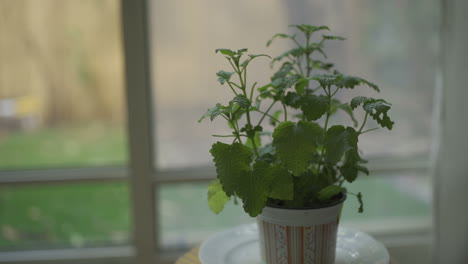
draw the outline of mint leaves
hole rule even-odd
[[[209,186],[208,189],[208,204],[210,208],[213,212],[217,214],[221,212],[224,208],[224,206],[230,199],[222,189],[222,186],[218,179],[212,181]]]
[[[381,127],[391,130],[395,124],[389,117],[391,104],[382,99],[377,99],[359,96],[348,102],[338,100],[336,95],[344,92],[348,89],[369,88],[377,92],[381,89],[375,84],[358,76],[350,76],[334,70],[334,64],[328,61],[325,46],[329,41],[343,41],[345,37],[320,34],[330,30],[327,26],[300,25],[291,25],[297,34],[276,33],[266,44],[270,46],[275,41],[290,41],[294,46],[272,58],[265,54],[249,54],[247,49],[218,49],[214,52],[222,55],[226,60],[227,69],[219,70],[216,74],[218,82],[232,92],[232,98],[226,102],[217,104],[205,112],[198,122],[208,118],[212,121],[216,118],[225,120],[232,132],[222,135],[212,135],[228,141],[213,144],[210,151],[216,168],[217,178],[208,188],[208,204],[212,211],[218,214],[233,195],[236,202],[237,197],[241,199],[245,212],[254,217],[261,213],[264,207],[268,204],[285,207],[305,207],[330,204],[346,194],[356,196],[360,205],[358,211],[362,212],[362,195],[348,192],[343,186],[344,182],[354,182],[360,174],[370,174],[360,155],[358,143],[360,136],[377,128],[364,129],[372,119]],[[268,82],[257,86],[257,82],[249,74],[250,65],[256,61],[271,64],[280,63]],[[344,113],[350,117],[345,124],[337,124],[333,117],[340,112]],[[356,111],[363,111],[365,115],[360,121],[355,114]],[[263,126],[266,121],[271,126]]]
[[[332,197],[337,195],[341,192],[345,190],[345,188],[335,185],[330,185],[321,190],[318,194],[318,196],[319,200],[323,200],[322,201],[330,199]]]
[[[334,126],[328,129],[327,133],[326,131],[325,144],[326,153],[329,163],[335,164],[342,160],[344,153],[347,159],[360,160],[358,152],[357,141],[358,143],[358,135],[354,128],[350,127],[345,128],[345,127],[340,125],[338,126]]]
[[[234,143],[230,145],[218,142],[212,146],[211,153],[217,169],[218,179],[212,182],[209,187],[208,196],[209,206],[216,214],[221,210],[232,195],[236,195],[242,199],[244,208],[247,213],[253,217],[259,214],[265,206],[267,199],[271,198],[289,200],[293,198],[293,187],[291,174],[285,169],[278,165],[272,165],[263,161],[258,161],[251,165],[252,159],[252,153],[249,148],[238,143]]]
[[[229,196],[233,195],[239,188],[239,183],[244,175],[250,170],[250,164],[253,159],[253,154],[249,148],[237,142],[230,145],[225,143],[217,142],[211,147],[210,153],[212,154],[215,165],[218,178],[223,187],[223,191]]]
[[[380,92],[379,86],[359,77],[353,76],[348,76],[343,74],[337,73],[333,74],[319,74],[312,77],[312,79],[318,81],[322,87],[329,87],[334,86],[340,88],[345,88],[352,89],[360,85],[366,85],[376,91]]]
[[[393,128],[394,122],[389,119],[388,112],[391,108],[391,104],[382,99],[366,98],[368,97],[359,96],[354,98],[353,98],[350,105],[353,110],[362,104],[364,110],[375,120],[383,127],[387,128],[390,130]]]
[[[222,85],[230,80],[231,76],[235,73],[234,72],[230,72],[222,71],[223,70],[219,71],[216,75],[219,77],[218,80]]]
[[[266,204],[267,198],[273,198],[286,200],[290,200],[293,196],[292,179],[288,171],[278,166],[273,166],[263,161],[259,161],[254,164],[252,169],[248,174],[244,174],[239,183],[239,188],[237,192],[238,196],[243,200],[243,205],[244,209],[250,216],[254,217],[261,213]]]
[[[309,122],[300,121],[296,123],[288,121],[280,124],[276,127],[273,133],[273,147],[274,145],[278,157],[287,169],[289,169],[295,176],[299,176],[306,171],[316,152],[316,148],[322,135],[322,130],[318,124]]]

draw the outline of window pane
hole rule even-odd
[[[421,223],[430,221],[431,215],[431,185],[429,177],[420,173],[408,173],[404,174],[375,175],[380,177],[362,178],[347,188],[352,192],[362,192],[364,201],[364,213],[360,214],[356,211],[359,206],[356,197],[349,195],[344,205],[342,221],[343,225],[356,225],[364,231],[371,226],[375,228],[395,229],[405,228],[406,223],[413,222]],[[241,224],[256,221],[244,212],[241,204],[235,206],[231,200],[220,214],[216,215],[209,210],[207,203],[207,184],[195,184],[173,185],[168,184],[160,186],[159,205],[161,226],[160,230],[163,248],[184,247],[189,247],[199,243],[211,235],[224,229]]]
[[[234,205],[232,201],[228,203],[220,214],[216,215],[210,211],[207,202],[207,184],[169,184],[160,186],[159,196],[155,198],[159,205],[159,216],[160,226],[159,231],[163,249],[178,247],[187,247],[195,245],[205,239],[210,235],[236,225],[253,222],[255,221],[243,211],[242,205]]]
[[[430,131],[437,46],[437,26],[439,22],[438,0],[396,1],[375,0],[343,1],[273,1],[269,0],[251,1],[244,0],[227,3],[213,0],[186,1],[154,1],[151,6],[153,51],[153,68],[156,120],[156,165],[164,168],[193,166],[212,162],[208,150],[215,139],[209,135],[229,133],[226,124],[220,120],[199,124],[195,121],[209,108],[219,102],[226,103],[231,99],[229,89],[217,83],[216,71],[229,70],[229,65],[221,56],[214,53],[215,48],[229,48],[236,49],[248,47],[252,53],[280,54],[288,46],[288,42],[279,40],[270,48],[265,47],[266,41],[276,32],[288,32],[288,24],[305,23],[330,26],[333,34],[342,35],[348,39],[344,42],[333,42],[327,49],[330,61],[336,62],[340,71],[349,74],[361,76],[380,85],[383,91],[379,96],[363,88],[359,94],[385,98],[394,104],[390,113],[396,124],[391,134],[384,130],[364,135],[360,141],[360,146],[367,157],[427,155],[430,144]],[[254,63],[250,80],[265,84],[271,74],[268,70],[268,60],[264,58]],[[348,102],[356,93],[347,91],[340,98]],[[371,122],[366,128],[373,128],[376,124]],[[358,119],[362,121],[363,115],[357,114]]]
[[[18,169],[48,167],[113,165],[125,163],[127,154],[124,127],[124,113],[122,57],[119,0],[94,0],[74,1],[52,0],[19,0],[0,2],[0,169]]]
[[[0,251],[71,247],[78,248],[88,246],[121,245],[129,243],[130,232],[129,203],[129,192],[126,184],[120,183],[92,183],[94,184],[44,185],[0,187]]]

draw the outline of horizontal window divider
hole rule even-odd
[[[83,248],[56,249],[40,250],[22,251],[0,252],[0,263],[29,264],[40,264],[70,263],[85,263],[90,264],[119,263],[133,263],[134,251],[133,247],[129,246],[117,246],[115,247]]]
[[[431,162],[429,158],[413,157],[404,158],[402,157],[395,158],[391,158],[371,159],[368,164],[368,169],[372,172],[381,172],[404,171],[410,171],[429,170]]]
[[[120,180],[128,178],[128,167],[95,167],[93,168],[66,168],[38,169],[10,171],[0,171],[0,185],[37,184],[84,182]],[[216,177],[216,172],[214,166],[207,165],[203,166],[171,169],[155,171],[154,176],[154,181],[160,183],[175,183],[186,182],[209,181]],[[370,171],[378,173],[383,172],[411,171],[424,171],[430,168],[430,161],[422,159],[409,158],[405,159],[381,159],[371,160],[368,166]]]
[[[167,170],[156,171],[154,177],[154,181],[158,183],[180,183],[187,182],[208,181],[212,180],[216,178],[216,171],[214,166],[205,165],[207,166],[192,167],[188,168],[167,169]]]
[[[161,170],[156,170],[153,178],[154,182],[161,183],[169,183],[196,182],[204,182],[212,180],[216,178],[216,171],[214,166],[206,165],[202,166]],[[387,173],[408,171],[425,172],[430,168],[430,161],[427,159],[423,159],[410,157],[408,158],[394,158],[370,160],[368,167],[371,172],[378,173],[382,173],[389,172]]]
[[[0,186],[5,185],[41,184],[48,184],[55,183],[59,184],[63,183],[107,181],[120,180],[127,179],[128,175],[128,169],[125,167],[97,167],[93,168],[68,168],[46,169],[11,171],[0,171]]]

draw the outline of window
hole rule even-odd
[[[23,260],[28,263],[48,255],[50,259],[56,259],[68,249],[78,249],[111,247],[124,249],[124,254],[130,255],[129,247],[132,236],[129,192],[127,183],[122,180],[127,174],[128,152],[127,148],[126,111],[124,92],[124,63],[121,30],[120,2],[115,0],[62,1],[58,0],[21,0],[17,1],[0,1],[0,201],[0,263]]]
[[[206,0],[202,1],[154,1],[151,6],[152,68],[155,115],[155,167],[165,172],[175,170],[181,178],[188,181],[199,180],[199,173],[192,175],[193,169],[212,165],[209,147],[220,138],[211,138],[211,134],[226,134],[227,128],[223,120],[206,121],[202,124],[195,122],[203,113],[217,102],[226,102],[231,99],[227,88],[218,84],[215,73],[220,69],[229,70],[229,64],[213,51],[217,48],[238,49],[248,47],[250,52],[277,55],[290,44],[277,39],[271,47],[266,48],[265,42],[277,32],[290,32],[289,24],[305,23],[330,26],[332,33],[346,37],[347,41],[331,43],[328,48],[329,60],[336,63],[340,71],[364,77],[380,85],[382,93],[367,92],[369,96],[386,98],[393,104],[391,115],[396,124],[391,133],[383,129],[361,136],[359,145],[373,170],[372,177],[363,177],[349,188],[362,192],[365,197],[365,213],[361,215],[356,212],[357,205],[350,198],[346,203],[344,217],[346,224],[369,230],[403,230],[410,226],[413,231],[429,230],[431,210],[431,185],[427,170],[431,145],[431,130],[433,95],[437,62],[439,12],[438,1],[338,1],[301,1],[297,2],[271,1],[248,1],[224,2]],[[236,216],[243,213],[239,205],[215,216],[206,207],[205,184],[161,184],[159,201],[162,230],[161,245],[168,248],[190,246],[218,230],[250,219]],[[266,71],[268,61],[259,59],[254,64],[251,82],[266,83],[271,73]],[[349,91],[341,100],[348,101],[355,96]],[[214,172],[201,176],[206,180],[214,176]],[[182,220],[186,212],[190,212],[190,219]]]
[[[224,2],[209,0],[195,1],[95,0],[78,1],[44,0],[40,4],[33,0],[0,1],[0,170],[0,264],[18,260],[24,263],[80,260],[115,263],[149,263],[153,260],[170,262],[179,254],[215,232],[230,226],[251,221],[238,206],[231,205],[219,216],[212,215],[206,207],[206,184],[215,176],[208,150],[214,139],[209,135],[223,132],[226,128],[222,122],[198,124],[197,120],[214,102],[227,100],[228,92],[216,83],[215,72],[227,66],[213,51],[217,48],[248,48],[253,52],[278,53],[289,44],[279,41],[267,50],[264,43],[276,32],[289,32],[287,25],[299,23],[325,24],[348,40],[330,45],[328,52],[343,72],[360,75],[382,86],[382,96],[393,103],[392,115],[397,124],[392,132],[379,131],[362,139],[360,145],[374,172],[372,178],[364,178],[351,187],[365,194],[366,215],[357,215],[354,201],[347,201],[344,218],[347,223],[386,237],[412,234],[427,235],[429,231],[431,185],[427,172],[431,141],[432,99],[437,61],[439,8],[438,1],[380,1],[361,0],[350,3],[346,1],[306,1],[290,2],[269,0]],[[253,70],[259,82],[266,82],[270,73],[263,71],[269,62],[258,60]]]

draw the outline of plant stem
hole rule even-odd
[[[230,84],[235,86],[236,87],[240,89],[242,89],[239,85],[233,82],[229,82],[231,81],[227,82],[230,83]]]
[[[361,134],[362,130],[364,127],[366,123],[368,115],[368,112],[366,112],[363,122],[359,130],[358,129],[358,134]]]
[[[331,97],[332,97],[338,92],[339,88],[337,87],[335,91],[332,93]]]
[[[302,67],[302,66],[300,58],[298,58],[295,60],[297,65],[298,65],[299,72],[298,73],[303,76],[304,74]]]
[[[234,135],[211,135],[214,137],[237,137]],[[244,135],[239,135],[242,136]]]
[[[305,49],[306,49],[305,55],[306,61],[306,67],[307,77],[311,76],[310,75],[311,69],[312,71],[310,64],[310,52],[309,54],[308,49],[310,42],[310,35],[308,34],[306,34],[306,45]]]
[[[235,65],[232,63],[231,59],[228,58],[228,60],[233,69],[237,72]]]
[[[284,120],[285,122],[288,121],[287,116],[287,109],[285,104],[283,102],[282,104],[284,111]]]
[[[327,111],[326,118],[324,126],[324,131],[326,134],[327,129],[330,116],[331,110],[331,103],[332,95],[330,95],[330,88],[328,88],[328,94],[327,92],[328,102],[328,107],[329,107]]]
[[[241,70],[238,68],[236,68],[236,71],[238,74],[243,93],[246,98],[249,98],[247,97],[246,76],[246,67]],[[255,141],[255,133],[253,137],[247,137],[251,139],[254,152],[257,157],[259,157],[258,151],[257,148]],[[246,115],[247,123],[249,126],[249,127],[253,127],[252,126],[250,115],[250,107],[247,107],[246,111]],[[242,71],[244,72],[243,77],[242,75]],[[253,85],[252,90],[254,87]]]
[[[328,110],[326,114],[326,118],[324,126],[324,138],[327,131],[329,119],[330,118],[331,106],[331,101],[332,97],[330,94],[330,87],[328,87],[328,92],[326,92],[328,99],[328,106],[329,106]],[[321,168],[323,164],[323,160],[325,151],[326,150],[322,149],[318,166],[318,172],[320,173]]]
[[[267,112],[261,112],[260,110],[256,110],[259,112],[264,114],[263,115],[259,121],[257,125],[257,126],[261,125],[261,124],[266,116],[270,116],[269,117],[274,119],[279,122],[279,120],[278,120],[272,116],[268,114],[268,113],[276,102],[277,101],[273,101],[271,105],[270,105],[266,111]]]
[[[252,101],[253,95],[254,90],[256,85],[257,85],[257,82],[255,82],[252,87],[251,89],[250,96],[249,100]]]
[[[232,86],[230,82],[227,82],[229,86],[233,93],[237,96],[238,94]]]
[[[362,134],[372,131],[379,129],[378,127],[370,129],[369,129],[362,132],[359,134]]]
[[[232,119],[229,119],[229,122],[233,128],[235,132],[234,136],[237,138],[235,139],[239,141],[239,143],[243,144],[241,138],[240,140],[240,135],[239,131],[236,127],[235,124]]]
[[[263,114],[265,115],[263,116],[267,116],[274,120],[275,122],[280,123],[282,122],[271,115],[268,114],[262,111],[258,110],[255,111]]]

